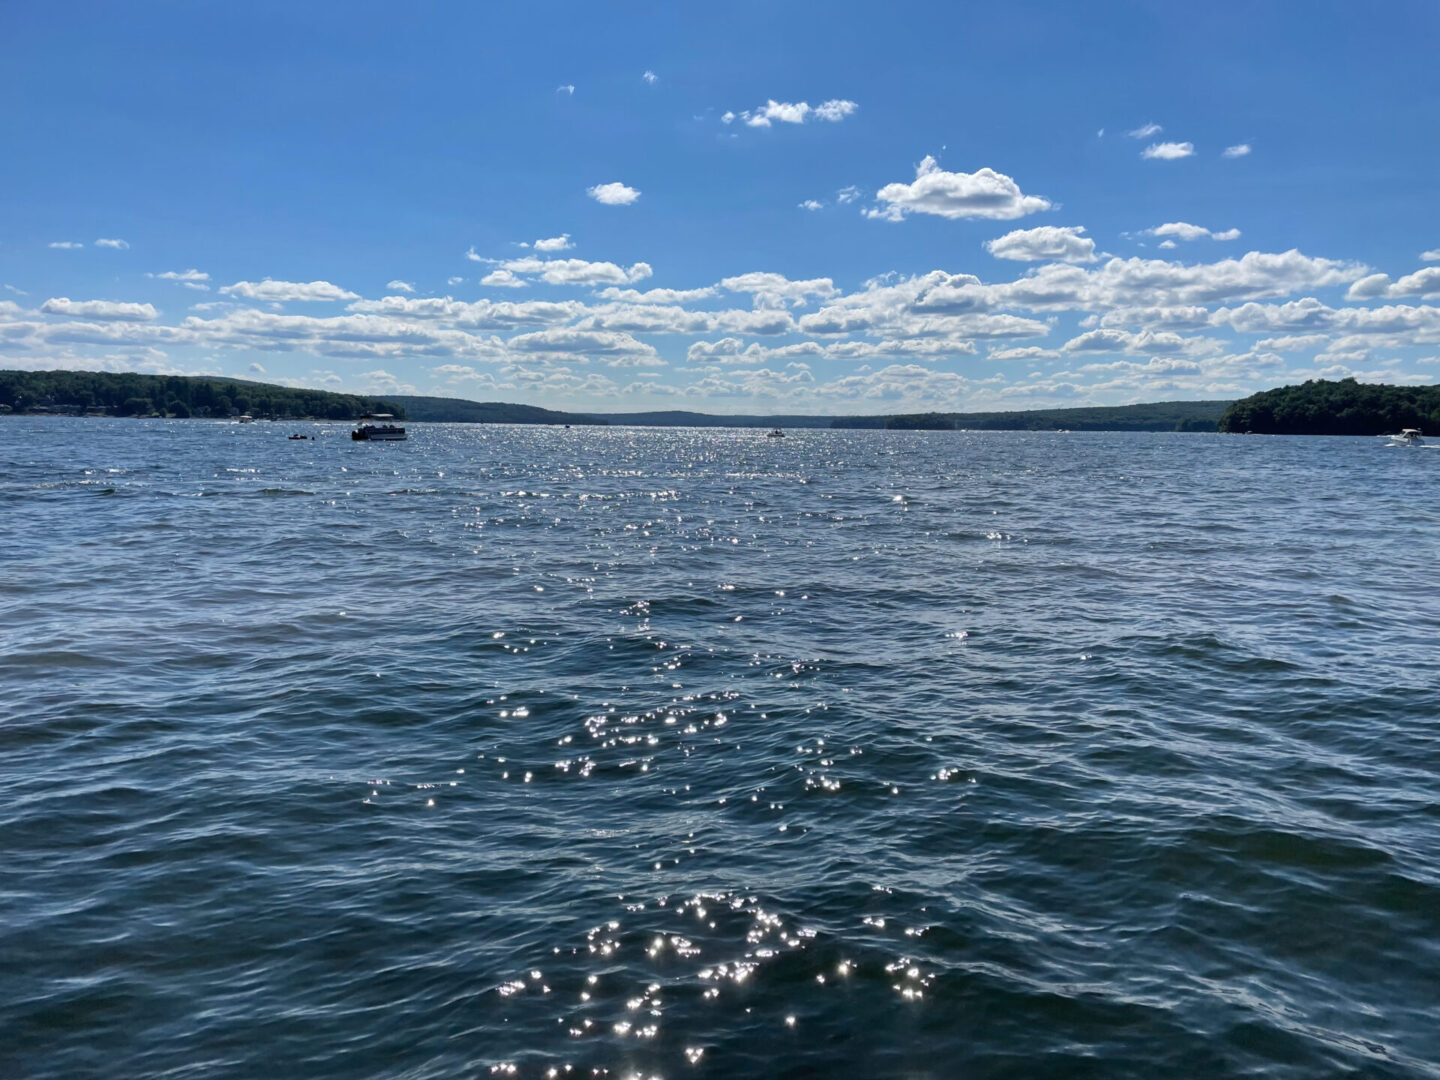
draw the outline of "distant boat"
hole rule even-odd
[[[377,425],[373,424],[363,424],[351,433],[352,439],[358,441],[399,441],[407,439],[407,433],[405,427],[392,424]]]
[[[302,434],[292,434],[288,436],[289,440],[306,440],[312,437]]]
[[[255,418],[248,414],[242,414],[237,418],[237,422],[243,424],[253,423]]]
[[[1400,446],[1419,446],[1424,445],[1421,430],[1413,428],[1404,428],[1399,434],[1387,436],[1391,442],[1387,445]]]
[[[778,426],[767,433],[767,438],[779,438],[784,437],[784,433]]]

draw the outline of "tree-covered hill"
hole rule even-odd
[[[415,421],[438,422],[535,424],[579,424],[602,425],[609,422],[601,417],[546,409],[534,406],[491,402],[484,403],[445,397],[399,395],[388,398],[403,407],[408,418]]]
[[[117,416],[227,417],[246,413],[259,418],[350,420],[367,413],[389,413],[404,417],[404,410],[392,400],[306,389],[297,389],[219,377],[162,376],[128,373],[0,370],[0,409],[20,413],[98,413]]]
[[[1154,403],[1104,407],[1100,406],[1006,412],[896,414],[889,416],[847,417],[833,420],[834,427],[854,427],[937,430],[1062,430],[1085,431],[1125,430],[1136,431],[1214,431],[1229,402],[1221,400],[1204,400]]]
[[[1407,387],[1361,383],[1349,378],[1338,381],[1317,380],[1268,390],[1232,403],[1220,420],[1220,431],[1240,433],[1326,435],[1377,435],[1395,433],[1404,428],[1418,428],[1427,434],[1440,434],[1440,386]]]

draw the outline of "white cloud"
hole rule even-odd
[[[129,243],[123,239],[113,238],[99,238],[94,242],[95,246],[118,250],[125,250],[130,247]]]
[[[630,284],[652,276],[653,271],[648,263],[638,262],[626,269],[612,262],[575,259],[555,259],[547,260],[528,256],[503,262],[500,268],[513,274],[538,275],[545,283],[553,285],[607,285]]]
[[[1041,197],[1024,195],[1012,178],[985,167],[972,174],[944,171],[931,156],[926,156],[917,168],[915,180],[909,184],[898,182],[885,185],[877,193],[877,200],[888,205],[867,210],[865,216],[899,222],[907,213],[926,213],[951,219],[978,218],[1009,220],[1052,207],[1050,201]]]
[[[596,185],[586,189],[586,194],[603,205],[632,205],[640,196],[642,192],[619,182],[612,182],[604,184]]]
[[[564,251],[571,249],[575,246],[571,241],[569,232],[556,237],[535,240],[531,246],[534,250],[547,253]]]
[[[1085,231],[1084,226],[1067,227],[1041,226],[1032,229],[1016,230],[985,243],[986,250],[996,258],[1020,261],[1050,260],[1074,263],[1096,261],[1094,240],[1082,235]]]
[[[1061,347],[1065,353],[1090,352],[1120,352],[1136,354],[1214,351],[1215,343],[1209,339],[1199,338],[1186,338],[1169,331],[1156,331],[1146,330],[1136,333],[1115,329],[1099,329],[1089,331],[1069,340]]]
[[[1158,245],[1161,249],[1165,249],[1167,250],[1176,248],[1177,246],[1176,241],[1167,238]]]
[[[817,119],[829,122],[837,122],[851,115],[858,110],[858,105],[854,101],[833,99],[823,103],[815,108],[814,115]]]
[[[505,269],[497,269],[481,278],[479,282],[482,286],[512,288],[521,288],[529,286],[527,282],[517,277],[512,271]]]
[[[817,211],[824,208],[825,203],[812,199],[807,199],[798,204],[799,208],[809,211]]]
[[[575,92],[575,86],[572,84],[563,84],[556,87],[556,93],[563,93],[572,97]]]
[[[579,330],[571,328],[553,328],[515,336],[507,343],[510,349],[526,353],[595,355],[608,357],[621,356],[640,358],[658,358],[657,350],[626,333]]]
[[[789,306],[802,306],[812,297],[829,298],[840,295],[831,278],[800,280],[791,280],[778,273],[752,272],[723,279],[719,285],[728,291],[751,294],[755,308],[777,309]]]
[[[74,301],[64,297],[48,299],[40,308],[43,313],[78,318],[126,322],[149,322],[158,318],[158,311],[150,304],[103,301],[99,300],[85,301]]]
[[[727,110],[721,117],[721,122],[727,125],[732,124],[737,117],[737,114],[732,111]]]
[[[1226,158],[1237,158],[1245,156],[1251,153],[1251,145],[1243,143],[1226,147],[1222,152],[1222,156]]]
[[[1421,253],[1420,257],[1421,261],[1440,261],[1440,247]]]
[[[464,256],[467,260],[477,262],[492,262],[496,260],[487,259],[477,253],[473,244],[467,251]]]
[[[1440,296],[1440,267],[1427,267],[1398,279],[1392,284],[1387,274],[1380,273],[1372,274],[1355,282],[1347,292],[1346,299],[1351,301],[1378,298],[1399,298],[1413,296],[1429,297]]]
[[[463,277],[457,276],[452,276],[447,279],[447,285],[452,286],[458,285],[463,283]]]
[[[5,290],[17,295],[24,296],[29,295],[27,291],[21,289],[11,284],[7,283],[2,286]]]
[[[1153,144],[1140,153],[1142,158],[1152,160],[1174,160],[1188,157],[1194,154],[1194,144],[1188,142],[1168,142]]]
[[[1188,242],[1207,237],[1217,241],[1229,241],[1239,238],[1241,233],[1238,227],[1216,232],[1204,227],[1184,222],[1170,222],[1143,231],[1140,235],[1163,237],[1171,237]]]
[[[1055,359],[1061,355],[1058,351],[1037,346],[1027,346],[989,351],[987,355],[988,360],[1001,361]]]
[[[642,74],[642,79],[648,84],[652,85],[659,81],[659,77],[651,70],[647,70]]]
[[[169,271],[156,274],[147,274],[147,276],[162,280],[186,283],[198,283],[208,281],[210,277],[209,273],[199,271],[195,269],[189,269],[184,271]]]
[[[1142,139],[1161,133],[1163,130],[1162,126],[1153,122],[1149,122],[1136,129],[1131,130],[1127,133],[1131,138]],[[1100,133],[1103,135],[1103,128]]]
[[[81,249],[85,246],[84,243],[68,241],[50,242],[48,247],[52,249],[69,250]]]
[[[396,291],[413,294],[415,291],[414,285],[397,279],[390,281],[385,288]]]
[[[805,102],[791,103],[768,99],[766,104],[753,110],[742,111],[739,116],[750,127],[769,127],[775,122],[794,124],[803,124],[812,119],[838,123],[858,110],[858,105],[852,101],[834,98],[814,107]],[[721,122],[730,123],[736,117],[727,111]]]
[[[358,295],[325,281],[313,281],[308,283],[277,281],[267,278],[258,283],[243,281],[218,289],[221,295],[233,295],[255,300],[281,302],[316,302],[358,299]]]
[[[715,286],[686,290],[659,288],[641,292],[631,289],[624,289],[609,287],[598,293],[601,298],[614,301],[639,304],[677,304],[714,297],[718,291]]]
[[[845,205],[856,201],[862,196],[862,192],[857,186],[849,185],[837,191],[836,198],[837,205]]]

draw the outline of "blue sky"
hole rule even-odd
[[[1095,3],[734,5],[153,3],[0,5],[0,366],[230,375],[334,390],[440,394],[577,409],[859,413],[927,409],[982,409],[1227,397],[1316,376],[1427,384],[1440,376],[1440,221],[1437,217],[1440,5]]]

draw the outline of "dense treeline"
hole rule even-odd
[[[939,413],[894,415],[885,422],[886,429],[893,430],[955,430],[955,422],[950,415]]]
[[[551,410],[533,406],[503,403],[483,403],[454,398],[400,395],[390,399],[404,409],[407,417],[414,421],[476,423],[548,424],[578,424],[603,425],[608,422],[602,417]]]
[[[833,427],[944,430],[1063,430],[1086,431],[1126,430],[1135,431],[1215,431],[1228,402],[1205,400],[1200,401],[1151,403],[1122,406],[1103,406],[1005,412],[898,414],[894,415],[838,418],[831,423]]]
[[[227,417],[247,413],[258,418],[309,418],[349,420],[367,413],[390,413],[403,418],[403,408],[389,400],[214,377],[162,376],[127,373],[0,370],[0,405],[14,412],[103,413],[116,416]]]
[[[1440,386],[1407,387],[1361,383],[1349,378],[1338,381],[1317,380],[1265,391],[1232,403],[1220,420],[1220,431],[1241,433],[1327,435],[1376,435],[1396,433],[1403,428],[1419,428],[1427,434],[1440,433]]]

